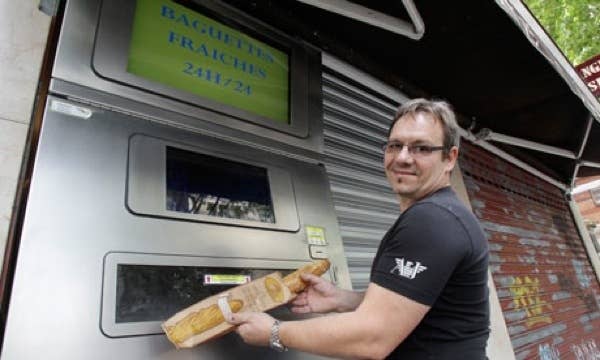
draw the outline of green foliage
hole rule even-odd
[[[576,66],[600,53],[600,0],[523,0],[533,14],[538,20],[572,64]]]

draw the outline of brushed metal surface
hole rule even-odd
[[[2,353],[2,360],[32,359],[42,357],[46,359],[257,359],[310,359],[315,357],[295,352],[282,354],[245,345],[233,334],[192,350],[176,350],[163,335],[110,338],[103,334],[100,328],[103,279],[103,258],[109,252],[137,252],[175,255],[251,259],[268,263],[274,261],[307,262],[310,258],[304,225],[323,226],[329,244],[327,249],[335,270],[332,276],[343,287],[350,288],[350,280],[324,168],[264,151],[256,156],[284,168],[291,174],[301,230],[294,232],[175,220],[134,215],[125,207],[129,144],[130,136],[140,133],[190,144],[202,144],[204,136],[157,124],[150,121],[71,101],[59,100],[91,110],[91,117],[85,119],[48,110],[57,98],[50,95],[45,116],[35,163],[20,245]]]

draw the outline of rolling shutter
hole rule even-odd
[[[354,290],[365,290],[369,282],[370,267],[380,240],[399,215],[399,209],[395,195],[391,191],[383,170],[382,159],[383,153],[381,147],[386,138],[388,128],[398,104],[367,89],[359,83],[342,75],[324,65],[322,77],[323,102],[325,167],[328,174],[335,208],[339,223]]]

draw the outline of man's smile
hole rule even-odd
[[[417,175],[415,171],[407,170],[393,170],[395,169],[391,170],[392,174],[396,175],[397,176],[415,176]]]

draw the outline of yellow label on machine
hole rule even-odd
[[[237,285],[249,283],[251,279],[250,275],[230,274],[204,274],[204,285]]]
[[[327,245],[327,242],[325,238],[325,228],[321,227],[306,225],[305,227],[308,244],[313,245]]]

